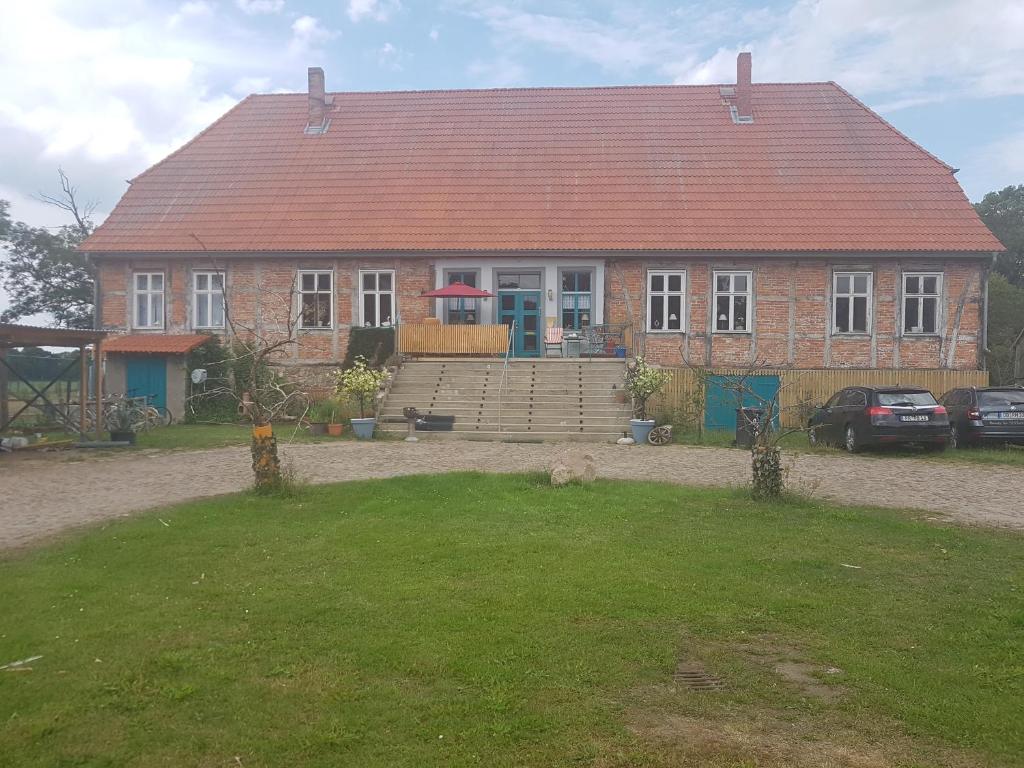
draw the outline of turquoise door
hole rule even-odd
[[[708,376],[705,409],[705,428],[711,430],[723,430],[736,431],[736,409],[740,407],[762,407],[777,399],[780,383],[778,376],[764,375],[747,377],[741,381],[737,377],[721,376]],[[778,427],[777,403],[774,407],[776,411],[775,426]]]
[[[127,357],[126,374],[126,394],[130,397],[150,397],[150,404],[159,407],[166,407],[166,358],[161,356],[140,355]]]
[[[499,312],[498,323],[508,325],[515,324],[512,349],[515,356],[522,357],[539,356],[541,345],[541,292],[517,291],[515,292],[498,292]]]

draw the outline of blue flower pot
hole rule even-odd
[[[655,426],[656,422],[652,419],[647,420],[631,419],[630,424],[632,434],[636,444],[646,444],[648,436]]]
[[[353,432],[358,439],[372,439],[375,426],[376,419],[372,417],[368,418],[351,418],[351,424]]]

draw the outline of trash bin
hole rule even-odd
[[[736,408],[736,433],[735,440],[737,447],[749,448],[753,446],[756,432],[764,428],[764,424],[766,412],[764,408],[748,407]]]

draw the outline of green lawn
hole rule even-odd
[[[941,462],[962,462],[1019,466],[1024,467],[1024,448],[1018,447],[992,446],[974,448],[948,449],[941,453],[929,453],[917,448],[888,447],[866,451],[861,455],[883,459],[890,457],[917,458]],[[721,447],[734,447],[734,432],[718,430],[699,433],[695,430],[674,430],[675,442],[679,444]],[[785,435],[781,441],[782,447],[794,452],[813,453],[821,455],[842,456],[847,455],[843,449],[823,446],[815,447],[809,446],[806,433],[798,432]]]
[[[223,424],[177,424],[167,427],[160,427],[138,433],[135,449],[204,449],[246,444],[250,443],[251,427],[247,425]],[[311,436],[307,428],[296,428],[294,423],[275,425],[275,434],[279,443],[334,441],[353,437],[349,428],[346,425],[346,434],[341,437]]]
[[[894,512],[834,508],[811,502],[765,507],[734,492],[611,482],[553,490],[542,477],[460,474],[302,488],[295,498],[228,497],[162,510],[0,560],[0,664],[40,654],[29,672],[0,671],[0,764],[27,766],[746,766],[1015,765],[1024,753],[1024,542],[1019,535],[934,526]],[[672,681],[680,662],[698,662],[725,681],[722,690],[697,693]],[[780,661],[813,664],[805,682],[780,677],[772,668]]]

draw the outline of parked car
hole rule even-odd
[[[944,395],[940,400],[947,410],[951,425],[950,445],[954,447],[973,446],[987,442],[1024,444],[1024,387],[993,387],[975,388],[956,388]]]
[[[858,386],[844,389],[836,393],[822,406],[816,409],[808,423],[810,444],[842,445],[848,452],[855,453],[867,446],[899,444],[922,444],[927,450],[941,451],[946,448],[949,435],[949,421],[945,407],[939,404],[929,390],[911,387],[878,387]]]

